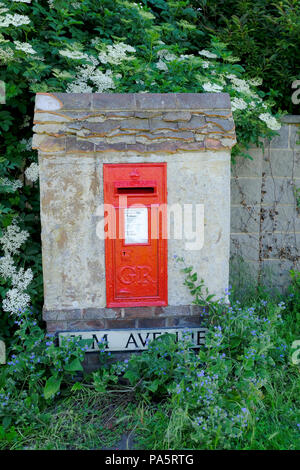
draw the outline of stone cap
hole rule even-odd
[[[149,93],[126,94],[112,93],[79,94],[59,93],[37,93],[35,103],[33,148],[45,153],[77,153],[110,152],[159,153],[174,153],[182,151],[197,151],[230,149],[236,143],[234,123],[232,117],[229,93],[167,93],[163,94]]]

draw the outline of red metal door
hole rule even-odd
[[[140,164],[103,164],[104,190],[104,203],[111,205],[113,216],[107,218],[107,233],[105,241],[106,273],[107,307],[117,307],[167,305],[167,259],[166,214],[167,191],[166,180],[166,163],[144,163]]]

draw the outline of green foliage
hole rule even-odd
[[[300,37],[300,4],[298,0],[283,0],[279,2],[272,2],[264,0],[230,0],[225,2],[200,0],[193,0],[189,3],[195,7],[200,7],[197,19],[197,28],[206,33],[203,38],[207,46],[209,34],[215,35],[228,46],[235,56],[240,57],[239,64],[246,67],[249,77],[261,77],[263,81],[263,90],[276,101],[275,105],[276,109],[282,109],[295,114],[299,114],[299,106],[293,105],[291,100],[292,92],[292,82],[300,77],[300,63],[299,59]]]
[[[42,421],[48,417],[42,412],[51,400],[57,397],[67,384],[71,384],[72,378],[77,372],[83,370],[81,363],[84,357],[84,353],[88,346],[86,341],[68,337],[64,338],[61,345],[57,346],[52,335],[44,333],[37,323],[31,311],[21,312],[16,320],[17,328],[14,337],[14,342],[9,351],[10,359],[6,366],[2,366],[0,378],[0,422],[5,429],[9,428],[11,424],[15,425],[30,423],[36,420]]]

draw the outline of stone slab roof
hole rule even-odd
[[[159,153],[174,153],[182,151],[198,151],[231,149],[236,142],[235,129],[231,111],[230,98],[227,93],[169,93],[165,94],[139,93],[135,94],[101,93],[91,94],[47,93],[37,93],[35,103],[33,148],[45,153],[77,153],[110,152]]]

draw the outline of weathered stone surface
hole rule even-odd
[[[165,113],[162,118],[165,121],[189,121],[191,118],[191,113],[189,112],[168,112],[170,113]]]
[[[288,148],[289,142],[289,125],[282,125],[278,136],[276,136],[271,140],[270,144],[270,148]]]
[[[195,109],[200,108],[207,109],[231,109],[230,96],[226,93],[205,93],[201,94],[191,93],[182,93],[177,95],[177,105],[178,109]]]

